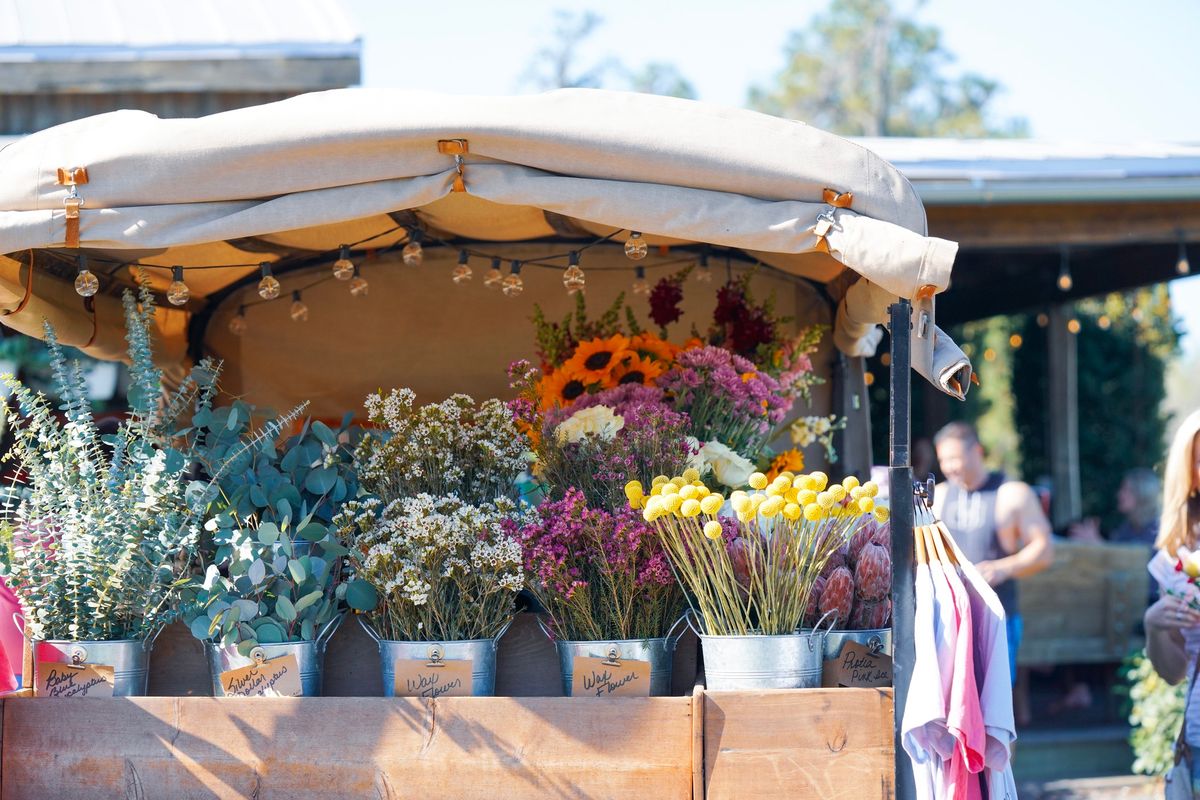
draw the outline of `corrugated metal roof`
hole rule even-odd
[[[275,56],[309,57],[359,55],[361,37],[339,0],[188,0],[182,3],[151,0],[0,0],[0,60],[4,61],[229,58]]]
[[[974,139],[860,138],[855,140],[896,166],[911,181],[926,204],[1009,202],[1057,202],[1119,200],[1171,200],[1200,199],[1200,145],[1156,142],[1130,143],[1105,143],[1024,139]]]

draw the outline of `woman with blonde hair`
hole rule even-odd
[[[1186,582],[1186,573],[1177,568],[1182,549],[1189,552],[1197,550],[1200,537],[1200,409],[1186,417],[1176,433],[1168,455],[1163,481],[1163,501],[1156,554],[1150,565],[1150,570],[1161,586],[1161,597],[1145,611],[1146,653],[1157,673],[1172,685],[1193,677],[1200,654],[1200,594]],[[1200,702],[1189,689],[1184,718],[1185,742],[1193,752],[1200,753]],[[1200,788],[1200,759],[1192,759],[1193,794]]]

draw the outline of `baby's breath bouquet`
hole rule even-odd
[[[369,497],[348,503],[333,522],[350,547],[358,576],[374,585],[379,602],[365,617],[383,638],[398,641],[457,641],[496,637],[513,614],[515,594],[525,585],[521,550],[509,527],[523,518],[516,503],[516,481],[524,469],[529,446],[505,405],[496,399],[478,403],[466,395],[455,395],[441,403],[417,406],[411,389],[369,395],[366,404],[371,421],[380,429],[368,432],[355,451],[360,484]]]
[[[396,499],[381,508],[379,500],[369,499],[348,504],[336,521],[351,534],[360,577],[374,584],[381,602],[366,617],[382,638],[400,641],[458,641],[497,637],[512,616],[515,595],[524,585],[521,547],[505,530],[505,523],[518,515],[515,502],[502,496],[476,506],[453,496],[420,495]]]
[[[113,436],[101,436],[93,419],[79,363],[69,363],[51,325],[46,323],[45,336],[64,419],[60,422],[46,396],[33,393],[10,375],[5,376],[19,412],[13,421],[15,441],[7,457],[17,459],[26,490],[12,517],[11,563],[5,577],[26,610],[26,634],[36,640],[142,640],[151,638],[178,614],[178,594],[187,581],[200,535],[191,506],[199,504],[206,485],[185,480],[193,459],[186,442],[168,435],[180,417],[212,405],[220,365],[205,359],[164,402],[161,375],[152,360],[151,342],[154,308],[150,291],[143,286],[137,296],[127,290],[123,299],[130,362],[129,413]]]

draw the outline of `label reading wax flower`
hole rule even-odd
[[[636,696],[641,697],[648,697],[650,693],[650,665],[648,661],[608,658],[584,658],[574,658],[572,697]]]

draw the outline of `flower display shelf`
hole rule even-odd
[[[550,697],[498,698],[236,698],[162,697],[58,700],[12,697],[1,700],[0,799],[55,797],[287,798],[520,797],[575,798],[767,798],[818,797],[860,800],[892,797],[891,690],[829,689],[707,693],[699,686],[688,696],[596,700]]]

